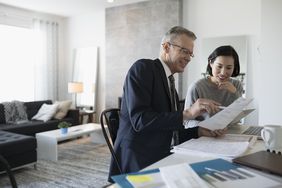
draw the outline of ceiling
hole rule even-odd
[[[145,0],[116,0],[112,3],[108,3],[107,0],[0,0],[0,3],[13,6],[41,12],[59,15],[62,16],[68,17],[77,15],[90,13],[95,11],[102,10],[109,7],[118,6],[126,4],[139,2],[142,1],[147,1]]]

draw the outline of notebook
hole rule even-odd
[[[258,152],[240,157],[238,157],[233,159],[233,162],[250,167],[260,170],[275,174],[282,176],[282,157],[281,152],[276,154],[277,153],[273,153],[266,151],[260,151]]]

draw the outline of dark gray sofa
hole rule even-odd
[[[36,163],[37,159],[36,147],[36,141],[35,134],[41,132],[58,129],[57,126],[59,122],[64,121],[70,122],[73,125],[79,125],[79,110],[70,109],[67,114],[62,120],[52,119],[46,122],[34,120],[30,120],[38,111],[44,103],[48,104],[52,104],[52,100],[45,100],[43,101],[25,102],[26,111],[28,116],[29,122],[22,124],[6,124],[5,117],[4,106],[0,102],[0,153],[8,162],[13,169],[27,164]],[[0,174],[3,168],[0,164]]]
[[[51,130],[57,129],[58,122],[65,121],[69,122],[73,125],[78,125],[79,123],[79,111],[74,109],[69,110],[67,115],[62,120],[52,119],[46,122],[34,120],[30,119],[37,113],[40,108],[44,103],[48,104],[52,104],[52,100],[45,100],[43,101],[25,102],[24,105],[25,105],[27,114],[30,121],[28,123],[20,124],[6,124],[5,118],[4,107],[0,102],[0,130],[2,130],[20,134],[35,136],[36,133]]]

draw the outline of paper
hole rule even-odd
[[[161,176],[159,172],[155,173],[143,174],[127,175],[126,178],[131,184],[134,188],[147,188],[156,187],[163,188],[167,188],[167,187]]]
[[[210,137],[201,137],[197,139],[192,139],[174,147],[172,151],[177,153],[192,154],[199,155],[197,154],[206,155],[211,155],[223,157],[232,158],[242,155],[248,148],[249,146],[254,144],[256,138],[255,136],[243,135],[232,135],[227,134],[223,136],[218,138]]]
[[[242,119],[255,110],[256,109],[244,109],[240,114],[233,119],[231,123],[229,123],[230,125],[239,123],[241,119]]]
[[[134,188],[151,188],[155,187],[162,188],[208,188],[208,187],[204,181],[198,176],[188,164],[184,163],[185,164],[171,165],[173,166],[160,167],[159,172],[140,174],[130,174],[125,177]]]
[[[281,184],[278,182],[260,175],[243,168],[239,165],[220,159],[214,159],[216,160],[202,161],[204,162],[194,163],[190,165],[195,172],[203,179],[213,187],[220,188],[226,188],[226,187],[230,188],[247,187],[264,188],[271,187],[281,187]]]
[[[281,187],[281,183],[260,175],[253,172],[249,170],[245,169],[240,165],[235,164],[222,159],[216,159],[190,164],[181,164],[170,166],[163,167],[159,169],[157,169],[142,171],[132,174],[124,174],[113,176],[112,175],[112,179],[117,183],[119,187],[126,188],[132,188],[136,187],[143,188],[156,188],[154,187],[163,188],[204,188],[208,187],[223,188],[254,187],[258,188],[275,187]]]
[[[161,177],[162,176],[168,188],[208,188],[207,184],[198,176],[188,164],[184,163],[182,164],[175,165],[163,167],[160,168]]]
[[[223,129],[224,128],[234,120],[244,109],[253,99],[248,99],[241,97],[240,97],[227,107],[217,113],[211,117],[201,122],[197,125],[211,130]]]

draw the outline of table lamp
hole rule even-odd
[[[74,93],[75,95],[75,108],[77,108],[77,93],[82,93],[83,91],[83,83],[81,82],[69,82],[68,85],[68,93]]]

